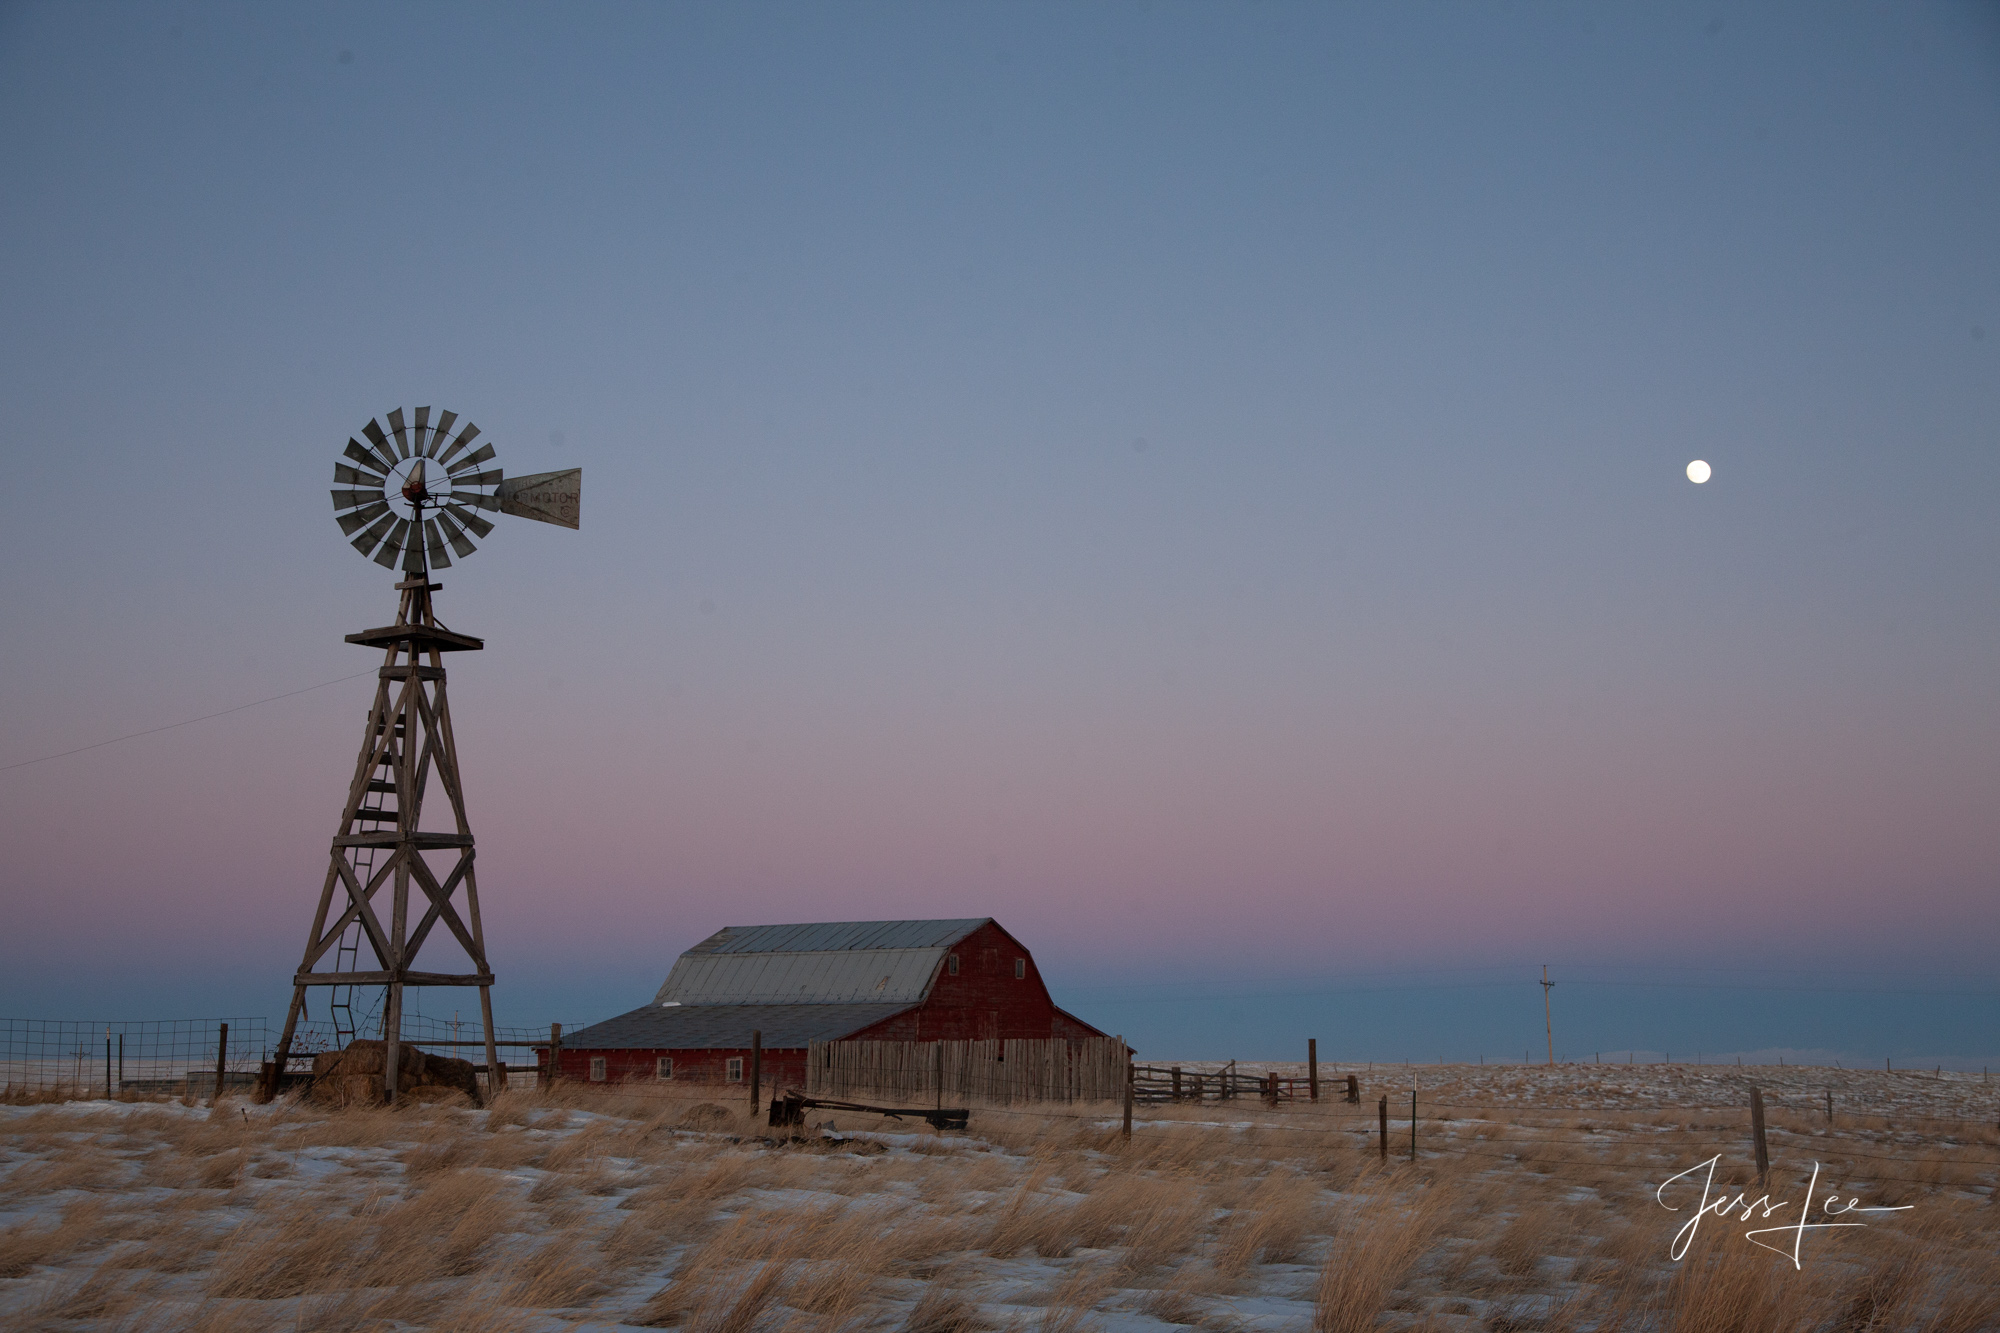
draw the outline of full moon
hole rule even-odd
[[[1690,481],[1697,484],[1705,483],[1709,480],[1712,472],[1710,465],[1705,461],[1697,459],[1687,464],[1686,473]]]

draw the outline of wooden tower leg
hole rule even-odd
[[[304,984],[295,984],[294,992],[274,1055],[266,1085],[258,1089],[256,1100],[260,1103],[267,1103],[275,1097],[281,1085],[298,1017],[303,1007],[305,992]]]
[[[490,995],[490,986],[481,985],[479,989],[481,1012],[484,1029],[487,1076],[487,1103],[491,1104],[494,1097],[505,1090],[504,1084],[500,1081]],[[484,959],[479,959],[478,964],[484,971]]]
[[[383,1029],[384,1035],[384,1091],[386,1100],[392,1104],[397,1100],[400,1050],[400,1033],[402,1014],[402,983],[393,979],[389,982]]]

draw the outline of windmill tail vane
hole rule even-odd
[[[347,635],[345,641],[384,652],[373,701],[335,834],[307,947],[295,975],[293,1000],[261,1094],[274,1096],[283,1080],[309,987],[330,987],[335,1043],[345,1046],[358,1035],[353,1016],[357,989],[372,992],[382,1014],[381,1096],[393,1103],[405,1079],[423,1085],[427,1060],[401,1039],[404,991],[410,986],[467,986],[479,989],[488,1090],[504,1086],[493,1033],[491,985],[475,872],[475,843],[466,809],[442,654],[483,649],[483,640],[438,626],[432,610],[430,572],[469,556],[494,530],[488,514],[510,515],[574,529],[579,527],[580,468],[507,478],[476,424],[420,406],[407,417],[400,407],[351,436],[334,467],[333,505],[342,533],[361,554],[404,574],[396,623]],[[432,939],[463,957],[458,971],[419,970],[414,964],[419,950]],[[433,776],[445,795],[445,813],[425,800]]]

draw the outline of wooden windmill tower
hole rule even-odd
[[[405,988],[413,986],[477,987],[488,1071],[498,1069],[489,993],[494,980],[486,955],[476,882],[474,837],[468,820],[447,696],[443,653],[481,649],[484,641],[443,627],[434,614],[432,573],[470,554],[493,528],[481,511],[510,514],[572,528],[579,527],[580,469],[505,479],[489,442],[470,449],[480,430],[467,421],[453,434],[457,414],[418,407],[407,423],[400,407],[387,415],[388,432],[372,419],[335,465],[334,504],[341,528],[362,554],[401,574],[396,622],[347,636],[345,641],[385,652],[374,697],[332,845],[329,864],[275,1058],[271,1092],[283,1072],[310,987],[330,987],[329,1013],[342,1044],[358,1035],[353,1015],[355,990],[380,990],[386,1096],[395,1100]],[[417,954],[432,939],[455,945],[469,971],[418,971]],[[425,799],[434,778],[444,800]]]

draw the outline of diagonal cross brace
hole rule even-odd
[[[336,855],[333,862],[336,872],[350,899],[350,905],[321,939],[310,949],[299,970],[309,971],[358,916],[381,965],[386,968],[393,966],[388,938],[370,903],[373,893],[386,883],[398,863],[399,854],[390,856],[375,873],[365,888],[361,886],[345,855]]]
[[[413,958],[437,920],[442,919],[470,958],[483,970],[487,963],[450,901],[453,894],[471,866],[474,854],[473,848],[465,848],[449,877],[440,885],[430,868],[418,854],[410,857],[411,875],[431,901],[431,906],[408,941],[408,954]]]

